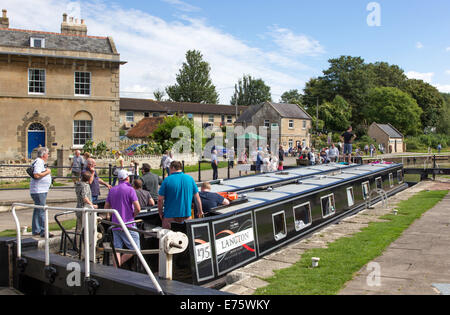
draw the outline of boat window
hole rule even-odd
[[[376,188],[378,189],[382,189],[382,179],[383,178],[379,177],[375,179]]]
[[[393,176],[393,175],[391,172],[389,175],[389,182],[390,188],[394,187]]]
[[[399,184],[403,183],[403,174],[402,170],[398,170],[400,171],[397,171],[397,176],[398,182]]]
[[[362,183],[362,187],[363,199],[365,200],[369,198],[370,191],[369,186],[369,182],[364,182]]]
[[[311,207],[309,202],[293,207],[295,226],[296,231],[299,231],[311,225],[312,221],[311,220]]]
[[[354,200],[353,187],[349,187],[348,189],[347,187],[347,192],[348,206],[350,207],[354,205]]]
[[[335,213],[335,207],[334,194],[330,194],[321,198],[322,214],[323,218],[329,217]]]
[[[286,237],[287,236],[287,232],[285,216],[285,212],[281,211],[272,215],[273,222],[274,236],[275,240],[278,241]]]

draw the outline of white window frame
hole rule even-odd
[[[303,120],[302,129],[305,130],[306,130],[307,123],[306,120]]]
[[[365,200],[369,199],[370,195],[370,185],[369,181],[368,181],[361,183],[362,187],[362,195],[364,200]],[[364,196],[364,186],[368,187],[367,188],[367,196],[368,197]]]
[[[353,188],[354,187],[349,187],[346,189],[347,195],[348,206],[349,208],[352,207],[355,203],[354,195]],[[349,191],[351,191],[351,197],[352,199],[350,203],[349,195]]]
[[[390,188],[393,188],[394,186],[393,174],[391,173],[389,173],[389,182]]]
[[[90,132],[90,139],[86,138],[86,140],[93,140],[94,129],[93,122],[92,120],[73,120],[72,133],[72,143],[74,148],[84,147],[84,144],[76,144],[75,141],[75,122],[78,122],[82,121],[86,122],[90,122],[91,131]],[[78,134],[82,134],[82,132],[78,132]],[[87,134],[87,132],[83,132],[83,134]]]
[[[156,113],[152,113],[152,117],[155,118],[160,117],[160,113],[154,112]]]
[[[398,184],[402,184],[404,181],[404,176],[402,170],[398,170],[397,172],[397,176]],[[399,179],[399,174],[401,174],[401,180],[402,178],[401,182]]]
[[[295,148],[293,147],[294,143],[294,140],[293,139],[289,139],[288,142],[289,148]]]
[[[27,88],[29,96],[30,95],[45,95],[46,93],[46,77],[47,79],[46,73],[46,69],[34,68],[28,68],[28,83]],[[30,92],[30,71],[31,71],[34,70],[43,71],[44,73],[44,92]],[[42,82],[40,81],[32,81],[35,82]]]
[[[381,175],[380,177],[375,178],[375,188],[377,189],[383,189],[383,183]],[[380,185],[381,187],[379,188],[377,184],[378,181],[380,181],[381,185]]]
[[[233,118],[232,115],[227,115],[227,123],[231,124],[233,122]]]
[[[269,128],[270,126],[270,120],[264,120],[264,126],[265,128]]]
[[[211,114],[210,114],[208,118],[208,122],[210,123],[214,123],[215,121],[215,115]]]
[[[293,207],[293,214],[295,229],[297,232],[306,228],[312,225],[312,221],[311,206],[310,202],[307,202]],[[296,211],[294,211],[298,208],[303,207],[306,206],[308,206],[309,212],[309,223],[306,224],[301,227],[300,228],[298,222],[296,219]]]
[[[150,112],[144,112],[144,118],[149,118],[150,116]]]
[[[336,213],[335,200],[334,193],[330,193],[332,194],[329,194],[320,198],[321,209],[322,217],[323,218],[327,218],[332,216]],[[323,205],[322,200],[326,198],[330,198],[331,197],[333,202],[332,203],[332,212],[331,210],[330,214],[324,216]]]
[[[285,238],[286,238],[287,234],[286,215],[284,210],[283,210],[273,214],[272,215],[273,231],[274,235],[274,239],[277,241],[279,241]],[[284,234],[282,233],[275,234],[276,231],[275,226],[275,217],[281,215],[282,215],[284,219]]]
[[[295,127],[294,128],[295,125],[294,120],[289,120],[288,125],[289,129],[294,129]]]
[[[92,93],[92,73],[87,71],[74,71],[74,95],[78,97],[90,97]],[[76,84],[77,84],[76,78],[77,74],[78,73],[88,73],[89,75],[89,94],[77,94]],[[85,83],[77,83],[80,84],[87,84]]]
[[[32,48],[36,48],[40,49],[45,48],[45,38],[37,37],[31,37],[30,40],[30,47]],[[37,40],[41,41],[41,47],[35,47],[35,41]]]
[[[127,111],[125,115],[125,118],[126,122],[134,122],[134,111]],[[129,113],[132,113],[132,116],[129,115]],[[130,117],[132,118],[130,121]]]

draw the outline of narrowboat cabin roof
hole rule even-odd
[[[280,200],[294,197],[311,192],[347,181],[368,175],[369,175],[391,168],[400,166],[400,164],[369,164],[367,165],[360,165],[343,168],[340,173],[329,173],[326,175],[319,174],[310,176],[304,179],[299,179],[299,183],[295,184],[289,184],[274,188],[269,191],[260,191],[254,190],[245,193],[248,201],[244,203],[233,205],[213,211],[218,214],[224,214],[236,211],[257,207],[264,206]]]

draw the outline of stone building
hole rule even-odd
[[[311,142],[310,135],[310,130],[312,122],[311,118],[302,108],[295,104],[283,104],[268,102],[251,106],[236,120],[236,125],[246,128],[250,126],[254,126],[258,132],[260,127],[267,128],[268,142],[269,143],[273,132],[277,132],[279,138],[279,142],[285,149],[297,147],[299,143],[304,147],[309,147]]]
[[[0,160],[28,158],[33,149],[40,145],[48,147],[52,158],[56,158],[55,150],[63,147],[67,149],[82,148],[87,139],[95,142],[106,141],[109,146],[117,147],[119,143],[119,88],[120,66],[125,63],[120,60],[120,56],[111,37],[88,36],[86,22],[70,19],[64,13],[60,33],[54,33],[10,28],[6,10],[3,10],[3,16],[0,21],[0,125],[2,129],[0,137]]]
[[[372,138],[379,144],[383,145],[387,153],[401,153],[406,151],[406,145],[404,141],[404,136],[394,127],[390,124],[380,124],[373,122],[368,130],[368,135]]]
[[[229,105],[203,104],[198,103],[176,102],[157,101],[145,99],[125,98],[121,98],[120,103],[120,124],[123,129],[127,129],[135,127],[142,119],[153,117],[164,117],[174,115],[184,115],[195,122],[204,127],[211,126],[234,126],[236,119],[236,107]],[[248,108],[245,106],[237,106],[238,116]]]

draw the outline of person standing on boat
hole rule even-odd
[[[47,147],[42,147],[37,150],[37,159],[33,163],[33,177],[30,183],[30,194],[36,206],[45,206],[48,193],[52,182],[51,171],[47,164],[49,155],[49,151]],[[32,222],[32,234],[35,236],[45,237],[45,211],[42,209],[35,208],[33,213]],[[49,234],[50,237],[53,237],[53,234]]]
[[[328,156],[331,162],[338,162],[339,160],[339,149],[336,147],[334,143],[333,143],[330,148],[329,151]]]
[[[344,141],[344,153],[343,151],[344,157],[344,163],[346,159],[349,164],[351,163],[352,151],[352,144],[355,139],[356,139],[356,135],[353,133],[352,132],[352,126],[349,126],[349,127],[346,132],[344,132],[341,136],[341,141]]]
[[[119,184],[111,189],[105,203],[104,209],[113,209],[117,210],[126,226],[130,228],[137,228],[134,219],[139,213],[141,209],[136,192],[129,182],[129,173],[125,170],[120,170],[117,175],[119,182]],[[130,241],[123,230],[119,227],[115,227],[113,230],[113,235],[114,247],[123,249],[125,245],[127,249],[134,249]],[[119,266],[120,266],[127,261],[134,255],[130,254],[122,254],[124,255],[117,254],[117,259]],[[140,248],[140,240],[139,233],[134,231],[129,231],[139,250]],[[119,222],[115,215],[113,213],[111,222],[118,224]]]
[[[183,173],[182,170],[182,164],[178,161],[173,161],[170,166],[171,175],[164,180],[159,190],[158,205],[158,209],[162,224],[163,229],[170,229],[172,221],[180,223],[188,219],[192,216],[191,206],[193,201],[195,203],[198,210],[198,215],[202,216],[203,214],[201,202],[197,185],[192,177]]]

